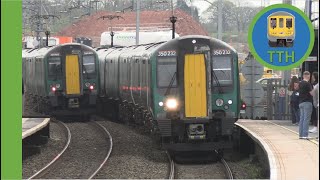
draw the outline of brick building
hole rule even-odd
[[[111,26],[113,31],[117,32],[122,31],[135,31],[136,27],[136,13],[134,12],[117,13],[104,11],[100,11],[92,15],[84,17],[71,25],[66,27],[56,34],[62,36],[70,36],[74,38],[79,37],[88,37],[92,39],[93,46],[95,47],[99,46],[100,42],[101,34],[107,31],[111,31]],[[165,11],[140,11],[140,31],[152,31],[171,30],[172,24],[168,18],[172,15],[170,10]],[[179,36],[190,35],[208,35],[208,32],[201,26],[199,22],[195,21],[190,15],[179,9],[176,9],[174,13],[177,18],[176,26],[176,32]],[[118,15],[122,17],[118,19],[116,17],[112,20],[105,19],[103,20],[99,17],[108,15]]]

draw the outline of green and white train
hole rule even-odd
[[[221,149],[231,147],[233,143],[229,141],[232,136],[234,125],[239,116],[240,104],[238,60],[237,52],[229,44],[207,36],[190,35],[181,37],[165,42],[119,48],[96,49],[99,59],[99,70],[100,84],[98,105],[100,113],[111,113],[115,119],[123,122],[143,125],[150,130],[154,136],[161,140],[164,149],[180,151]]]

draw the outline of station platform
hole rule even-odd
[[[244,130],[256,143],[260,145],[267,155],[269,161],[270,173],[270,179],[275,180],[319,180],[319,150],[318,141],[315,139],[304,140],[306,139],[299,139],[298,133],[298,126],[292,125],[291,122],[282,120],[277,121],[275,120],[271,121],[267,120],[254,120],[240,119],[235,124]],[[317,136],[317,133],[314,135],[310,134],[312,136]]]
[[[48,125],[49,127],[50,118],[48,117],[31,117],[29,118],[22,118],[22,139],[24,139],[40,131],[43,131],[45,128],[45,131],[50,131],[49,130]],[[48,133],[50,132],[46,132]]]

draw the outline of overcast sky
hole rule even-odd
[[[265,6],[269,5],[282,3],[283,0],[231,0],[229,1],[236,2],[240,2],[240,5],[253,6],[260,6],[264,5]],[[208,8],[209,3],[202,0],[192,0],[193,5],[199,8],[199,10],[200,14]],[[305,2],[305,0],[292,0],[294,6],[296,6],[301,9],[304,10]],[[313,12],[319,12],[319,7],[318,9],[319,4],[319,0],[315,0],[313,1],[318,1],[313,3]],[[208,0],[212,2],[216,0]]]

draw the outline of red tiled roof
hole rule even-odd
[[[111,21],[107,19],[98,19],[99,17],[107,15],[115,15],[115,13],[106,11],[100,11],[92,15],[85,17],[76,22],[57,33],[57,35],[63,36],[82,37],[88,37],[92,39],[94,47],[100,44],[100,38],[102,33],[111,30],[111,22],[113,31],[135,31],[136,23],[136,12],[130,12],[116,14],[124,18],[125,19],[120,18],[118,19],[116,18]],[[152,29],[167,30],[171,30],[172,24],[169,19],[173,12],[169,11],[140,11],[140,29],[143,30]],[[176,33],[180,36],[189,35],[208,35],[207,31],[196,21],[189,15],[182,10],[176,9],[175,12],[175,16],[178,18],[175,24],[176,29]]]

